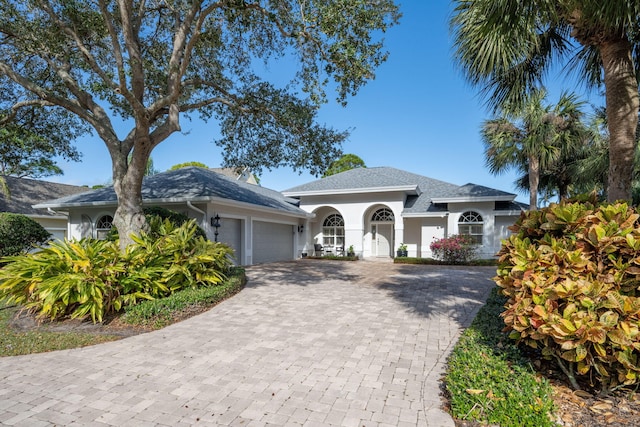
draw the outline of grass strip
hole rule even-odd
[[[432,265],[454,265],[477,266],[497,266],[497,259],[478,259],[470,260],[466,262],[458,264],[454,264],[443,261],[430,258],[408,257],[394,257],[394,263],[399,264],[409,264]]]
[[[505,298],[499,295],[495,287],[485,306],[481,309],[470,327],[465,330],[448,360],[448,372],[445,379],[447,391],[449,395],[452,416],[457,419],[503,426],[523,426],[539,427],[554,426],[552,415],[555,409],[552,397],[552,389],[547,380],[538,376],[516,346],[502,331],[504,324],[499,316],[503,309]]]
[[[37,331],[17,331],[11,328],[10,324],[17,311],[16,307],[6,307],[0,305],[0,357],[22,355],[74,348],[82,347],[119,339],[120,337],[108,335],[97,335],[89,333],[69,332]]]

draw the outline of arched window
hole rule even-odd
[[[331,214],[323,221],[323,245],[327,250],[331,250],[331,248],[337,252],[344,249],[344,221],[341,215],[337,214]]]
[[[378,222],[392,222],[394,221],[394,217],[393,213],[390,209],[386,208],[384,208],[377,210],[372,216],[371,221]]]
[[[476,212],[470,211],[466,211],[460,216],[458,226],[458,230],[459,234],[466,235],[470,236],[476,244],[481,245],[483,240],[483,219],[481,215]]]
[[[110,215],[102,215],[96,222],[96,228],[97,238],[102,240],[106,238],[113,225],[113,217]]]

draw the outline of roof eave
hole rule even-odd
[[[432,198],[431,201],[433,203],[451,203],[474,202],[502,201],[513,201],[517,195],[503,195],[501,196],[480,196],[476,197],[472,196],[450,197]]]
[[[286,197],[300,197],[304,196],[327,195],[354,194],[376,193],[389,192],[404,192],[410,195],[419,195],[422,193],[418,185],[408,185],[404,186],[391,186],[379,187],[357,188],[337,189],[302,191],[285,191],[281,193]]]
[[[450,212],[411,212],[409,213],[402,213],[402,217],[405,218],[421,218],[428,217],[443,218],[448,216]]]
[[[298,213],[272,207],[258,205],[246,202],[235,201],[219,197],[210,196],[206,197],[180,198],[143,199],[143,205],[158,204],[170,204],[191,202],[192,203],[210,202],[225,205],[246,208],[250,208],[254,210],[284,214],[299,218],[313,218],[308,213],[293,205],[292,207],[301,210]],[[48,203],[33,205],[33,208],[40,209],[52,208],[61,209],[96,207],[118,206],[116,201],[102,201],[100,202],[66,203],[54,204]]]

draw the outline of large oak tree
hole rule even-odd
[[[325,170],[329,162],[339,156],[341,143],[348,134],[315,123],[317,107],[326,100],[325,87],[335,87],[338,101],[343,103],[364,84],[375,77],[375,69],[387,58],[382,43],[382,33],[400,18],[394,0],[25,0],[0,0],[0,84],[11,86],[19,101],[67,111],[85,121],[104,142],[111,157],[114,188],[119,199],[113,223],[119,230],[123,247],[129,243],[127,237],[145,227],[141,195],[142,178],[152,149],[180,129],[180,122],[186,113],[197,114],[203,119],[215,119],[222,136],[217,142],[228,165],[249,167],[258,173],[262,167],[287,165],[317,174]],[[281,58],[295,61],[297,71],[290,85],[278,86],[260,77],[254,70],[261,61],[269,62]],[[130,120],[133,125],[125,135],[118,135],[114,121]]]
[[[523,102],[532,89],[540,86],[552,68],[564,66],[579,73],[586,84],[604,88],[610,139],[610,151],[607,195],[609,202],[621,199],[631,200],[632,179],[639,105],[638,69],[640,50],[640,2],[628,0],[605,1],[601,0],[456,0],[451,22],[454,35],[455,56],[470,82],[481,87],[491,106],[498,108],[505,103]]]

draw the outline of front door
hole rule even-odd
[[[372,229],[374,237],[372,240],[373,247],[372,248],[372,252],[374,256],[386,256],[392,257],[393,226],[392,222],[388,224],[373,224]]]

